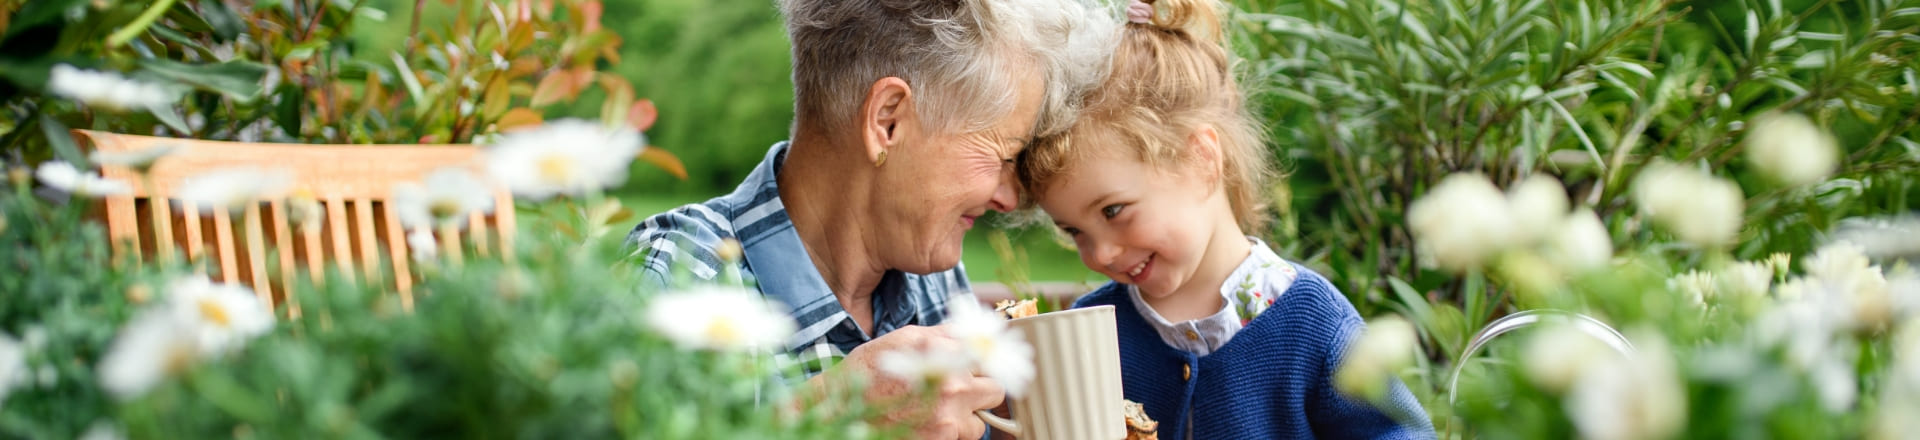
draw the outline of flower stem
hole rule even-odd
[[[116,48],[125,44],[150,27],[158,18],[175,4],[176,0],[158,0],[151,5],[130,23],[125,27],[115,32],[108,37],[107,48]]]

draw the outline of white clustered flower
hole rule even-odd
[[[1649,166],[1638,175],[1633,184],[1632,197],[1641,211],[1665,227],[1679,239],[1703,247],[1716,247],[1730,244],[1736,239],[1741,227],[1745,200],[1739,187],[1732,182],[1700,171],[1668,163],[1657,163]]]
[[[1755,118],[1750,125],[1754,127],[1746,137],[1745,146],[1747,159],[1758,169],[1782,184],[1797,186],[1817,183],[1825,179],[1837,167],[1839,152],[1834,137],[1805,116],[1797,113],[1768,113]]]
[[[132,190],[126,183],[116,180],[103,178],[93,171],[82,172],[72,165],[63,161],[51,161],[40,164],[36,172],[36,176],[40,182],[50,187],[58,189],[64,192],[85,197],[97,197],[128,194]]]
[[[1723,293],[1736,297],[1765,297],[1770,290],[1774,274],[1773,270],[1765,263],[1755,262],[1740,262],[1722,270],[1716,277],[1718,281],[1717,292]]]
[[[1448,176],[1408,208],[1408,227],[1418,245],[1417,249],[1424,263],[1453,272],[1463,272],[1483,266],[1508,246],[1511,232],[1511,220],[1501,215],[1487,215],[1507,212],[1508,203],[1502,193],[1481,173],[1465,173]]]
[[[140,172],[144,172],[152,167],[158,160],[175,152],[182,148],[177,145],[163,145],[134,151],[95,151],[89,156],[90,160],[102,165],[126,167]]]
[[[208,213],[218,209],[225,209],[235,213],[250,204],[279,196],[291,187],[291,179],[287,174],[270,172],[253,168],[228,168],[187,178],[181,183],[178,194],[183,203],[190,203],[203,213]]]
[[[1687,297],[1692,304],[1700,305],[1716,296],[1717,281],[1713,273],[1695,270],[1678,275],[1668,280],[1668,288]]]
[[[1335,374],[1335,385],[1341,392],[1374,400],[1384,394],[1389,380],[1396,372],[1409,366],[1418,347],[1418,334],[1412,324],[1397,315],[1387,315],[1371,320],[1363,333],[1345,353]]]
[[[177,95],[161,85],[129,79],[112,72],[85,70],[63,64],[53,67],[48,82],[48,88],[55,94],[78,101],[88,106],[113,111],[164,109],[177,99]]]
[[[1513,226],[1511,233],[1515,244],[1525,246],[1547,237],[1560,227],[1568,211],[1568,200],[1564,188],[1558,180],[1550,176],[1536,174],[1511,188],[1508,193],[1508,205],[1507,214]]]
[[[998,382],[1010,396],[1022,397],[1035,375],[1033,347],[1027,342],[1019,329],[1009,329],[1006,320],[998,314],[986,309],[971,301],[957,301],[949,304],[950,310],[944,325],[948,335],[958,341],[978,371]]]
[[[657,332],[684,349],[714,350],[732,352],[759,352],[781,349],[783,342],[795,332],[795,323],[789,316],[754,290],[740,287],[709,286],[657,296],[647,307],[646,314],[649,325]]]
[[[953,375],[966,374],[970,365],[965,353],[953,351],[927,350],[901,350],[882,353],[878,361],[878,367],[880,371],[893,377],[916,384],[926,384],[935,383]]]
[[[427,228],[452,225],[464,225],[470,213],[478,212],[485,213],[492,211],[494,199],[487,185],[468,171],[458,168],[442,168],[428,175],[422,184],[408,182],[397,186],[393,189],[395,213],[404,226],[410,228]]]
[[[125,440],[125,435],[112,422],[102,420],[91,423],[88,428],[77,440]]]
[[[1569,325],[1557,325],[1544,330],[1530,339],[1523,354],[1524,367],[1530,379],[1543,389],[1552,392],[1564,391],[1589,368],[1618,358],[1619,354],[1604,342]]]
[[[1893,300],[1888,281],[1879,267],[1874,266],[1858,245],[1846,241],[1825,246],[1805,261],[1808,282],[1822,294],[1836,296],[1838,300],[1850,304],[1853,311],[1852,325],[1856,328],[1877,328],[1888,323],[1892,316]]]
[[[13,389],[26,384],[32,380],[31,371],[27,363],[27,357],[30,350],[28,346],[4,333],[0,333],[0,404],[4,404],[7,396]]]
[[[1875,416],[1871,425],[1869,438],[1888,439],[1898,439],[1911,437],[1910,419],[1912,414],[1920,413],[1920,320],[1909,319],[1900,325],[1891,339],[1892,362],[1888,369],[1886,382],[1882,389],[1879,414]]]
[[[1684,428],[1687,417],[1687,396],[1675,361],[1670,350],[1662,340],[1636,341],[1636,354],[1630,357],[1621,357],[1588,368],[1575,382],[1566,400],[1566,410],[1583,438],[1595,440],[1629,440],[1669,438]]]
[[[432,260],[437,257],[438,245],[432,231],[426,228],[415,228],[406,236],[407,243],[412,260],[423,262]]]
[[[1863,253],[1873,258],[1888,259],[1909,258],[1913,261],[1920,261],[1920,216],[1906,216],[1892,219],[1867,219],[1853,218],[1842,220],[1834,233],[1834,241],[1851,242],[1861,247]]]
[[[578,196],[619,184],[626,179],[628,166],[644,147],[644,136],[631,128],[608,128],[598,123],[574,119],[567,119],[548,123],[535,129],[510,133],[489,149],[487,156],[489,173],[494,180],[507,186],[515,195],[534,200],[542,200],[558,195]]]
[[[1612,237],[1595,212],[1582,207],[1567,217],[1559,232],[1546,243],[1545,255],[1556,264],[1570,272],[1582,272],[1604,267],[1613,257]]]

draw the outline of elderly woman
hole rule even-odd
[[[886,402],[911,388],[875,371],[880,352],[955,343],[939,328],[950,301],[973,301],[960,260],[963,236],[987,210],[1007,211],[1017,206],[1012,160],[1034,137],[1054,132],[1071,121],[1071,103],[1100,79],[1116,19],[1076,0],[781,0],[793,48],[796,115],[791,141],[773,144],[764,159],[732,193],[648,218],[633,231],[629,242],[643,248],[648,278],[664,286],[677,265],[702,278],[712,278],[723,262],[715,248],[729,238],[741,245],[740,271],[755,280],[762,294],[787,306],[800,327],[786,348],[806,365],[830,365],[809,381],[811,386],[829,388],[849,380],[869,381],[868,400]],[[985,428],[970,412],[1000,405],[1003,393],[993,382],[976,376],[949,379],[930,408],[900,409],[884,419],[919,421],[915,429],[921,438],[979,438]]]

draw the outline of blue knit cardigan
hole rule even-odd
[[[1201,357],[1166,345],[1129,299],[1125,284],[1111,283],[1077,300],[1074,308],[1108,305],[1115,306],[1125,398],[1143,404],[1148,415],[1160,423],[1161,439],[1184,440],[1190,413],[1193,439],[1435,438],[1431,422],[1408,389],[1396,379],[1391,385],[1387,408],[1380,409],[1338,393],[1331,382],[1347,342],[1364,329],[1364,322],[1351,304],[1323,277],[1301,266],[1298,278],[1274,304],[1213,353]]]

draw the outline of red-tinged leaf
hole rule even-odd
[[[418,142],[420,144],[435,144],[439,143],[438,135],[429,134],[421,137]]]
[[[482,118],[488,119],[500,117],[508,108],[512,100],[509,92],[510,88],[507,81],[499,80],[492,80],[483,95]]]
[[[511,132],[520,129],[536,127],[543,123],[543,118],[539,113],[525,107],[508,110],[496,123],[496,127],[501,133]]]
[[[583,28],[582,32],[589,33],[593,32],[601,28],[601,21],[604,11],[603,5],[600,1],[594,0],[592,1],[587,1],[577,5],[582,14]]]
[[[648,99],[641,99],[633,104],[627,113],[627,120],[635,129],[643,131],[648,130],[655,122],[657,118],[657,107]]]
[[[570,75],[562,73],[556,73],[548,75],[540,81],[534,92],[529,105],[535,107],[541,107],[558,101],[572,94],[568,91],[572,88]]]
[[[688,175],[684,165],[678,158],[666,150],[650,146],[641,151],[638,155],[639,159],[655,166],[682,180],[687,179]]]

